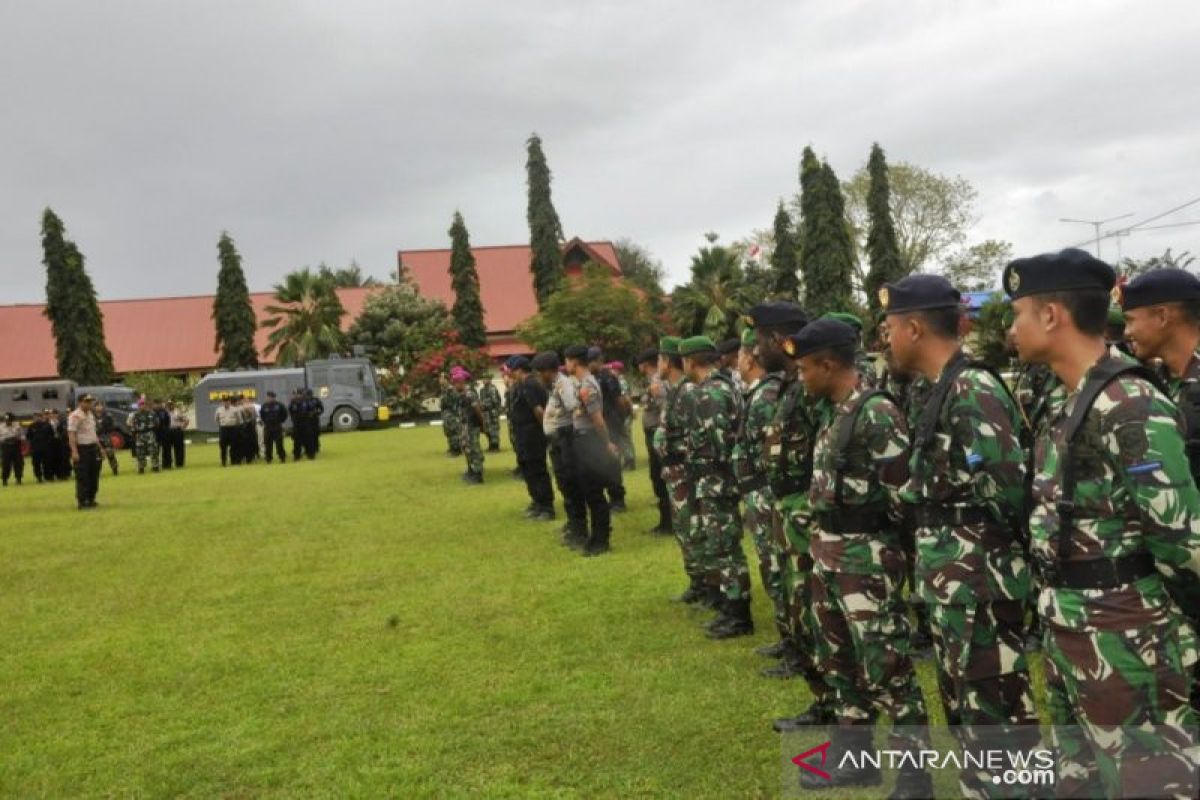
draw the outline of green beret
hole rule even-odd
[[[682,340],[679,344],[679,352],[681,356],[690,356],[703,353],[717,353],[717,348],[713,340],[706,336],[693,336]]]
[[[1110,305],[1107,317],[1107,324],[1125,326],[1125,320],[1124,313],[1120,305]]]
[[[680,355],[680,346],[681,338],[674,336],[665,336],[660,339],[659,346],[660,353],[667,356],[676,356]]]
[[[742,331],[741,338],[741,344],[744,349],[752,349],[758,344],[758,338],[753,327],[747,327]]]
[[[851,326],[860,331],[863,327],[861,319],[856,315],[846,312],[828,312],[821,318],[837,320]]]

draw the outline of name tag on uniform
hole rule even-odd
[[[1162,468],[1162,461],[1154,461],[1133,465],[1127,468],[1127,473],[1131,475],[1139,475],[1153,472]]]

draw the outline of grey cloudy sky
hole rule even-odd
[[[796,192],[799,151],[810,142],[845,178],[865,160],[871,141],[880,140],[891,157],[971,179],[980,191],[980,220],[971,238],[1008,238],[1020,253],[1060,247],[1086,238],[1089,229],[1058,223],[1058,217],[1148,216],[1200,195],[1200,3],[1186,2],[1033,1],[859,2],[389,2],[43,0],[3,3],[0,18],[0,303],[42,300],[43,282],[38,226],[42,207],[52,205],[83,250],[102,298],[204,293],[215,288],[217,234],[227,228],[239,244],[252,290],[266,289],[293,267],[355,260],[380,278],[394,267],[396,249],[446,246],[451,213],[461,208],[475,244],[524,242],[524,140],[532,130],[541,133],[554,175],[554,198],[567,233],[592,238],[632,237],[664,261],[673,282],[686,276],[688,257],[710,229],[731,240],[770,223],[777,198]],[[1137,233],[1122,241],[1123,255],[1150,255],[1170,246],[1200,255],[1200,226]],[[1200,204],[1162,222],[1200,220]]]

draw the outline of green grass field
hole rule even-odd
[[[676,542],[644,533],[655,521],[646,470],[627,475],[630,513],[614,517],[613,554],[584,560],[558,545],[557,524],[524,521],[524,485],[508,476],[513,453],[489,454],[485,486],[463,486],[461,459],[447,459],[439,428],[381,430],[325,437],[319,461],[220,469],[214,444],[193,446],[186,470],[137,476],[123,453],[121,476],[102,478],[98,511],[76,512],[71,484],[0,489],[0,796],[337,796],[772,797],[780,793],[780,746],[769,721],[808,705],[802,683],[763,680],[754,647],[772,640],[766,599],[756,585],[757,636],[720,643],[708,642],[699,626],[709,615],[669,602],[683,587]]]

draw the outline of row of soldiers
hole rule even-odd
[[[171,401],[138,399],[134,412],[130,413],[127,424],[133,436],[131,446],[139,474],[143,474],[148,465],[154,473],[161,469],[184,468],[186,461],[185,432],[191,422],[182,405]],[[102,441],[108,440],[111,448],[112,420],[108,419],[102,422],[102,417],[97,413],[99,433]],[[112,464],[115,459],[110,449],[106,452]],[[114,463],[112,472],[118,473]]]
[[[310,389],[296,388],[286,406],[278,399],[276,391],[267,391],[262,406],[257,406],[249,396],[236,394],[223,397],[221,406],[214,411],[222,466],[250,463],[263,459],[269,464],[278,456],[281,463],[286,463],[287,457],[284,445],[285,423],[290,419],[292,423],[293,460],[314,459],[320,450],[320,422],[325,404]],[[262,437],[260,442],[259,431],[260,421]]]
[[[34,477],[38,483],[68,480],[73,475],[66,416],[55,409],[45,409],[35,414],[27,427],[10,413],[0,424],[0,469],[5,487],[11,478],[18,486],[23,482],[27,449]],[[119,469],[112,440],[116,425],[111,413],[106,410],[103,404],[97,402],[93,408],[102,436],[101,452],[107,460],[114,475]]]
[[[927,610],[941,699],[964,744],[974,749],[1033,748],[1039,739],[1025,645],[1028,605],[1036,602],[1047,666],[1047,703],[1065,761],[1059,789],[1085,796],[1194,794],[1195,753],[1188,735],[1195,724],[1196,615],[1200,614],[1200,498],[1193,473],[1200,462],[1200,281],[1186,272],[1161,269],[1126,285],[1121,301],[1134,354],[1160,374],[1107,346],[1104,336],[1115,275],[1111,268],[1077,249],[1013,262],[1003,278],[1014,308],[1012,339],[1027,368],[1014,398],[1003,378],[969,357],[960,343],[961,295],[940,276],[913,275],[881,289],[888,370],[880,379],[864,360],[858,330],[839,319],[810,320],[795,304],[774,301],[751,308],[737,361],[744,394],[721,365],[717,345],[705,337],[667,338],[638,362],[650,376],[654,451],[689,584],[681,599],[718,609],[708,635],[721,639],[750,632],[749,573],[741,542],[743,527],[751,533],[781,639],[773,649],[804,677],[815,701],[804,713],[776,723],[779,730],[833,723],[833,749],[869,748],[872,725],[881,714],[891,719],[897,747],[926,750],[928,714],[914,674],[904,587]],[[879,770],[826,768],[831,778],[800,772],[805,788],[877,785]],[[892,798],[931,796],[930,776],[915,763],[902,767]],[[989,774],[966,768],[959,777],[963,796],[986,797],[998,791]],[[1121,726],[1157,725],[1153,745],[1121,735]],[[1035,392],[1025,389],[1036,371],[1049,372]]]

